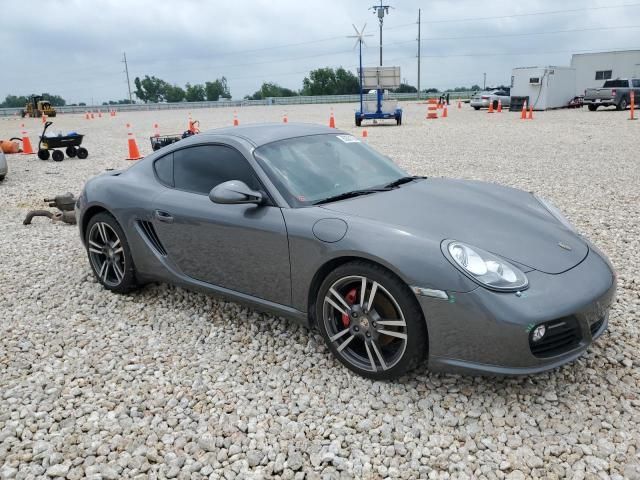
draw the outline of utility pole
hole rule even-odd
[[[127,80],[129,99],[131,104],[133,103],[129,77],[128,66],[126,56],[126,52],[123,52],[123,62],[125,66],[125,71]]]
[[[382,35],[383,21],[385,14],[389,14],[389,8],[393,8],[389,5],[383,5],[382,0],[380,0],[380,5],[374,5],[369,9],[374,10],[373,14],[377,14],[379,22],[380,42],[379,48],[380,50],[380,66],[384,65],[383,64],[382,57]]]
[[[419,9],[418,14],[418,37],[417,42],[418,40],[417,61],[417,87],[418,93],[417,97],[419,101],[420,99],[421,87],[420,83],[421,77],[421,9]]]
[[[486,73],[483,73],[484,80],[483,81],[483,90],[486,90]]]

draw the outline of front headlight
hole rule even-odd
[[[557,207],[554,206],[551,202],[540,197],[536,195],[533,195],[536,199],[550,214],[564,226],[572,232],[577,233],[575,228],[569,221],[560,211]]]
[[[503,259],[476,247],[472,247],[460,242],[454,241],[448,244],[448,251],[457,266],[465,273],[481,284],[491,289],[502,291],[509,291],[522,290],[528,286],[528,280],[525,274],[518,268]]]

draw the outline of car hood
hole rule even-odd
[[[462,241],[523,265],[550,274],[562,273],[578,264],[586,257],[588,250],[586,243],[556,220],[530,193],[490,183],[435,178],[411,182],[391,191],[378,193],[323,205],[324,209],[350,216],[364,218],[403,228],[411,233],[439,241],[447,239]]]

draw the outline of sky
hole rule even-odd
[[[46,92],[60,95],[70,103],[92,103],[128,98],[122,55],[126,51],[132,88],[135,76],[154,75],[174,84],[201,83],[226,76],[234,100],[257,91],[263,82],[274,82],[297,91],[310,70],[320,67],[344,67],[356,73],[358,57],[354,44],[352,23],[361,28],[366,22],[366,43],[363,54],[364,66],[378,65],[379,21],[370,8],[375,0],[323,0],[319,2],[288,0],[247,0],[225,1],[203,0],[1,0],[4,21],[0,41],[6,55],[0,80],[0,100],[9,94],[22,95]],[[417,82],[418,8],[421,12],[421,88],[452,88],[458,86],[483,85],[485,72],[487,85],[509,84],[512,68],[524,66],[569,65],[571,53],[640,48],[640,3],[632,0],[531,0],[525,3],[503,0],[447,0],[388,0],[391,7],[383,25],[383,64],[401,67],[401,77],[414,86]]]

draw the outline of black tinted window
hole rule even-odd
[[[229,147],[209,145],[188,148],[176,151],[173,154],[175,188],[204,194],[208,194],[212,188],[223,182],[231,180],[241,180],[251,188],[257,190],[261,188],[259,183],[252,169],[245,158],[237,151]]]
[[[635,79],[633,80],[632,81],[633,87],[636,88],[640,87],[640,80]]]
[[[168,186],[173,187],[174,185],[173,170],[173,154],[169,154],[162,157],[154,162],[154,168],[159,180],[164,184]]]
[[[625,88],[629,86],[629,84],[627,80],[611,80],[605,82],[603,88]]]

